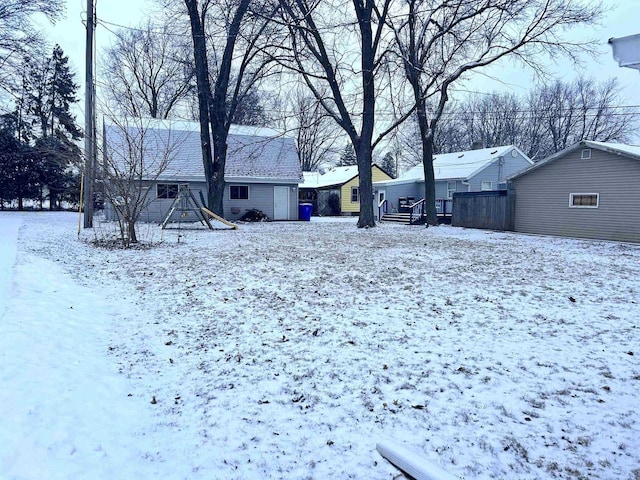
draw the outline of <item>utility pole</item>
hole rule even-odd
[[[93,68],[93,50],[95,18],[94,17],[94,0],[87,0],[86,49],[85,104],[85,161],[84,184],[84,228],[93,228],[93,190],[95,166],[95,112],[94,91]]]

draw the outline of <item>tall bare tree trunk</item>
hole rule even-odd
[[[424,209],[426,216],[427,225],[437,226],[438,222],[435,204],[436,200],[435,191],[435,177],[433,165],[433,156],[434,138],[433,131],[435,127],[435,122],[430,126],[428,121],[425,102],[424,99],[420,99],[418,103],[417,114],[422,146],[422,159],[425,182],[424,197]]]
[[[215,176],[209,125],[209,100],[211,96],[211,88],[209,80],[204,25],[206,12],[199,14],[197,0],[185,0],[185,4],[189,13],[193,45],[196,74],[201,145],[203,166],[207,185],[207,195],[208,207],[218,214],[222,214],[221,210],[216,211],[214,207],[215,199]]]
[[[223,205],[225,181],[224,175],[227,153],[227,141],[231,122],[237,103],[236,97],[230,106],[227,96],[230,82],[234,51],[243,18],[248,10],[251,0],[240,0],[228,28],[225,46],[213,92],[209,80],[209,69],[206,56],[205,27],[206,10],[198,11],[197,0],[185,0],[190,18],[196,69],[196,78],[198,89],[199,116],[203,154],[203,160],[207,182],[208,207],[216,214],[223,216]],[[213,149],[212,149],[209,132],[213,134]],[[210,124],[205,127],[207,120]]]

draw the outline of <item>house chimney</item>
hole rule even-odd
[[[484,147],[484,145],[482,141],[474,141],[471,146],[471,150],[476,150],[483,149]]]

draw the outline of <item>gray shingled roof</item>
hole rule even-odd
[[[135,157],[144,156],[146,168],[145,177],[162,179],[204,181],[199,126],[196,122],[132,119],[125,122],[118,121],[118,125],[105,123],[105,149],[116,164],[127,165],[125,158],[131,157],[129,144],[134,145]],[[225,174],[226,180],[241,179],[284,181],[298,182],[303,178],[296,151],[294,140],[272,129],[233,125],[230,130]],[[157,177],[157,169],[164,159],[169,160],[166,169]]]

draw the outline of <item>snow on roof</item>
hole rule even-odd
[[[358,175],[358,168],[356,164],[351,166],[333,167],[325,173],[321,175],[316,172],[304,172],[304,183],[299,184],[299,188],[320,188],[335,185],[342,185]]]
[[[636,69],[640,69],[640,34],[637,34],[628,36],[616,38],[610,38],[608,42],[612,46],[614,60],[617,61],[620,67],[626,67]]]
[[[512,150],[517,148],[512,145],[443,154],[434,155],[434,172],[436,180],[461,179],[467,179],[496,159],[506,155]],[[380,182],[374,182],[378,184],[390,185],[424,181],[424,174],[423,165],[420,164],[413,167],[396,179]],[[526,155],[519,152],[526,158]]]
[[[515,174],[507,178],[510,180],[519,177],[558,159],[571,152],[581,148],[592,148],[610,152],[616,154],[620,154],[638,159],[640,161],[640,146],[604,142],[590,141],[583,140],[542,160]]]
[[[303,182],[299,184],[300,187],[309,188],[316,188],[320,178],[321,173],[317,171],[310,172],[306,170],[303,174]]]
[[[584,143],[589,146],[593,147],[608,150],[612,150],[621,153],[638,157],[640,158],[640,146],[604,142],[586,141]]]
[[[148,171],[147,178],[155,178],[154,171],[165,159],[169,159],[167,167],[158,178],[186,179],[193,180],[204,179],[200,138],[200,128],[197,122],[144,119],[132,119],[125,122],[105,123],[105,141],[110,155],[121,158],[122,164],[126,163],[125,156],[129,149],[127,143],[138,144],[138,152],[142,145]],[[298,181],[302,178],[294,140],[272,129],[259,127],[231,125],[229,134],[225,177],[284,180]]]

